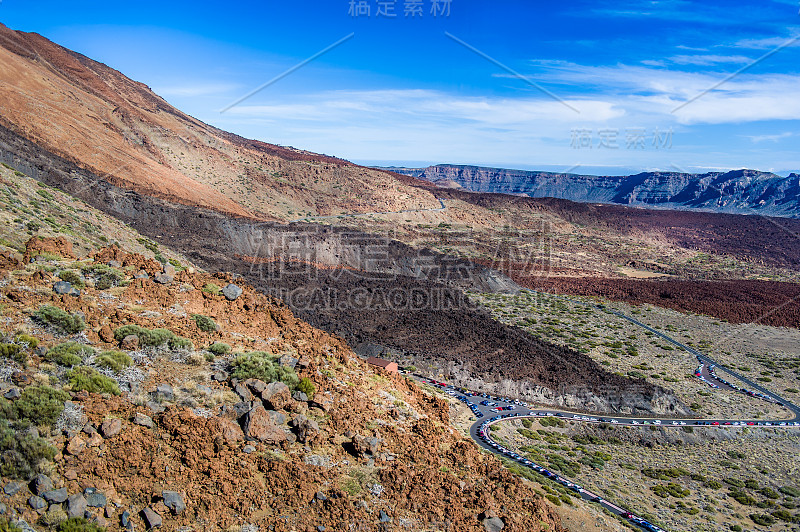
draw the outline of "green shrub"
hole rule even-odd
[[[24,363],[27,359],[27,354],[22,351],[20,345],[12,344],[0,343],[0,357],[8,358],[20,363]]]
[[[70,397],[64,391],[55,389],[48,386],[28,386],[22,392],[20,398],[13,403],[13,405],[17,419],[21,421],[28,421],[34,425],[52,425],[64,408],[64,402]]]
[[[758,501],[754,498],[745,492],[738,489],[733,489],[729,492],[728,496],[743,505],[749,506],[753,506],[757,505]]]
[[[730,525],[730,530],[733,532],[742,532],[743,528],[739,525],[732,525],[731,527]]]
[[[124,273],[117,269],[103,264],[90,264],[83,267],[81,270],[85,276],[92,278],[94,280],[95,288],[99,290],[105,290],[112,287],[120,285],[124,279]]]
[[[231,351],[231,347],[227,344],[222,342],[216,342],[210,346],[206,349],[215,355],[219,356],[223,356]]]
[[[717,490],[722,488],[722,483],[716,480],[710,480],[706,482],[705,481],[704,486],[711,489]]]
[[[95,359],[95,365],[106,368],[118,373],[132,364],[132,360],[130,356],[120,351],[109,350],[111,351],[105,351]]]
[[[82,517],[73,517],[59,523],[59,524],[56,528],[56,532],[105,532],[107,528],[102,527],[90,522],[86,519]]]
[[[663,484],[656,485],[649,488],[657,495],[663,498],[670,496],[670,495],[677,498],[682,498],[690,495],[690,490],[687,489],[676,483],[671,482],[665,485]]]
[[[213,283],[208,283],[203,286],[202,291],[204,293],[210,294],[213,295],[218,295],[222,292],[221,291],[220,287]]]
[[[755,523],[762,526],[770,526],[776,522],[775,518],[767,514],[752,514],[748,517]]]
[[[792,497],[800,497],[800,489],[794,487],[788,486],[783,486],[785,487],[780,487],[778,491],[784,494],[785,495]]]
[[[783,521],[790,522],[790,523],[797,522],[797,519],[788,511],[783,509],[779,509],[779,510],[772,512],[772,516]]]
[[[45,359],[63,366],[70,367],[81,364],[85,357],[93,355],[95,351],[92,347],[82,344],[74,342],[66,342],[57,345],[50,349],[44,356]]]
[[[36,337],[25,334],[18,334],[15,339],[15,343],[22,345],[22,344],[26,345],[30,349],[35,349],[39,345],[39,341]]]
[[[192,345],[190,340],[176,335],[170,330],[161,328],[153,329],[147,329],[134,324],[129,324],[117,328],[114,332],[115,340],[120,341],[130,335],[134,335],[138,337],[140,345],[156,347],[168,344],[172,349],[183,348],[191,348]]]
[[[306,394],[307,397],[312,398],[316,392],[316,388],[313,382],[307,377],[303,377],[297,385],[297,390],[301,392]]]
[[[0,454],[3,458],[0,462],[0,474],[5,477],[28,480],[37,472],[38,466],[43,460],[51,461],[56,453],[56,449],[49,445],[45,440],[25,431],[17,430],[10,427],[6,421],[0,421]],[[0,531],[13,529],[4,529],[0,522]]]
[[[77,288],[84,288],[85,284],[81,276],[77,271],[71,270],[63,270],[58,273],[58,277],[62,280],[68,282],[73,286]]]
[[[253,378],[268,382],[280,381],[286,383],[289,387],[294,387],[298,384],[299,380],[293,369],[283,366],[278,363],[278,357],[270,353],[257,351],[238,355],[231,364],[233,369],[232,373],[232,377],[242,380]]]
[[[119,395],[120,391],[117,382],[111,378],[101,374],[94,369],[86,366],[81,366],[71,370],[67,373],[67,377],[71,386],[73,391],[79,391],[84,390],[91,393],[105,393],[113,395]]]
[[[49,305],[43,305],[33,315],[34,319],[40,322],[60,329],[67,334],[75,334],[84,330],[85,326],[83,318],[77,315],[71,315],[62,309]]]
[[[206,332],[214,332],[218,330],[218,327],[215,321],[210,317],[198,314],[193,314],[192,318],[195,322],[200,330]]]

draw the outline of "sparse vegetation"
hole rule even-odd
[[[56,528],[56,532],[105,532],[107,528],[96,525],[83,517],[72,517],[58,524]]]
[[[294,370],[288,367],[282,366],[278,363],[278,357],[270,353],[260,351],[256,351],[238,355],[231,364],[233,370],[231,376],[242,380],[250,378],[260,379],[265,382],[281,381],[292,387],[298,386],[299,380]]]
[[[22,430],[16,430],[10,427],[7,420],[0,420],[0,453],[4,459],[0,463],[0,474],[5,477],[28,480],[38,472],[40,464],[44,461],[51,461],[56,454],[56,450],[43,439],[33,433]],[[0,525],[0,531],[4,530]]]
[[[307,397],[312,398],[316,392],[316,387],[312,381],[307,377],[303,377],[297,385],[297,390],[301,392],[306,394]]]
[[[63,270],[58,273],[58,277],[62,280],[70,283],[74,287],[79,288],[83,288],[85,284],[81,276],[77,271],[73,270]]]
[[[193,314],[192,318],[195,322],[200,330],[204,332],[214,332],[218,330],[218,326],[216,322],[210,317],[204,315],[198,314]]]
[[[128,367],[132,364],[132,360],[130,356],[120,351],[112,350],[102,352],[94,361],[96,366],[107,368],[117,373]]]
[[[64,402],[68,399],[68,395],[63,391],[47,386],[34,386],[27,387],[22,390],[20,398],[12,403],[4,399],[0,400],[1,417],[9,421],[22,423],[24,425],[40,425],[51,426],[64,408]]]
[[[75,366],[81,364],[85,358],[94,354],[94,349],[89,346],[75,342],[65,342],[55,346],[48,350],[44,356],[45,360],[64,366],[69,367]]]
[[[85,323],[82,317],[76,314],[71,314],[59,308],[49,305],[43,305],[34,313],[33,317],[38,321],[42,323],[56,328],[67,334],[75,334],[84,330]]]
[[[190,349],[192,344],[190,340],[176,335],[171,331],[163,328],[151,329],[147,329],[138,325],[128,324],[115,329],[114,334],[115,340],[120,341],[130,335],[137,336],[140,345],[146,346],[157,347],[167,345],[171,348],[176,349],[181,348]]]
[[[215,342],[206,349],[217,356],[223,356],[227,354],[231,351],[231,347],[227,343],[219,342]]]
[[[202,291],[204,293],[214,295],[218,295],[222,292],[221,291],[220,287],[213,283],[208,283],[203,286]]]
[[[91,393],[105,393],[113,395],[119,395],[120,391],[117,382],[111,378],[101,374],[94,369],[87,366],[80,366],[71,370],[66,374],[70,385],[73,391],[79,391],[84,390]]]

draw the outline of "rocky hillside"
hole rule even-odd
[[[89,521],[112,530],[158,528],[169,530],[343,530],[354,524],[362,530],[482,530],[502,524],[505,530],[563,530],[541,497],[449,426],[447,402],[426,393],[405,377],[375,372],[340,340],[297,319],[283,303],[258,293],[229,274],[208,275],[185,264],[167,264],[111,246],[80,255],[67,238],[28,240],[21,254],[7,250],[2,257],[2,334],[0,421],[3,483],[2,518],[38,530],[68,530],[65,520]]]
[[[800,217],[800,176],[794,173],[785,178],[770,173],[748,170],[694,174],[671,172],[649,172],[628,176],[597,176],[452,165],[438,165],[422,169],[399,168],[394,170],[405,175],[425,180],[446,188],[462,188],[468,191],[525,195],[538,198],[549,197],[582,202],[593,202],[656,207],[670,209],[695,209],[738,214],[761,214],[769,216]]]
[[[0,124],[22,137],[121,188],[191,206],[198,206],[236,216],[263,219],[296,219],[308,214],[335,214],[341,212],[361,212],[439,207],[433,194],[387,172],[360,167],[343,160],[245,139],[209,126],[177,110],[143,84],[133,81],[110,67],[55,44],[37,34],[13,31],[0,23]],[[0,159],[16,166],[13,151],[2,150]],[[27,174],[34,175],[33,169],[22,169]]]

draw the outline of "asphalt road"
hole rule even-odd
[[[661,331],[651,327],[630,316],[602,305],[593,304],[559,295],[554,295],[556,297],[601,311],[606,312],[628,321],[646,330],[691,354],[702,364],[707,368],[711,366],[716,366],[716,373],[724,372],[747,385],[751,390],[759,393],[768,398],[772,398],[776,402],[781,404],[793,413],[793,419],[800,419],[800,407],[782,397],[750,379],[726,367],[720,365],[711,357],[697,350],[678,341]],[[535,290],[523,289],[523,291],[536,294]],[[552,293],[547,296],[554,296]]]
[[[482,394],[457,388],[446,383],[415,375],[416,379],[430,384],[465,403],[472,411],[478,420],[470,426],[469,435],[483,449],[507,457],[562,485],[584,500],[596,503],[613,513],[644,529],[657,532],[664,530],[627,510],[604,499],[598,494],[585,489],[566,478],[496,443],[491,437],[490,425],[509,419],[554,417],[566,421],[582,422],[599,424],[604,423],[623,426],[658,426],[666,428],[677,428],[689,426],[729,426],[776,427],[789,430],[800,430],[800,422],[796,421],[777,420],[687,419],[662,419],[588,414],[556,408],[533,407],[519,400]]]

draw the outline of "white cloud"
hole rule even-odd
[[[769,135],[763,135],[747,136],[751,141],[755,143],[768,142],[777,142],[785,138],[794,136],[794,133],[790,132],[782,132],[784,133]]]
[[[727,63],[733,63],[744,64],[752,62],[754,60],[746,56],[738,55],[733,56],[715,55],[677,55],[669,58],[669,60],[673,63],[681,65],[697,65],[704,66]]]

